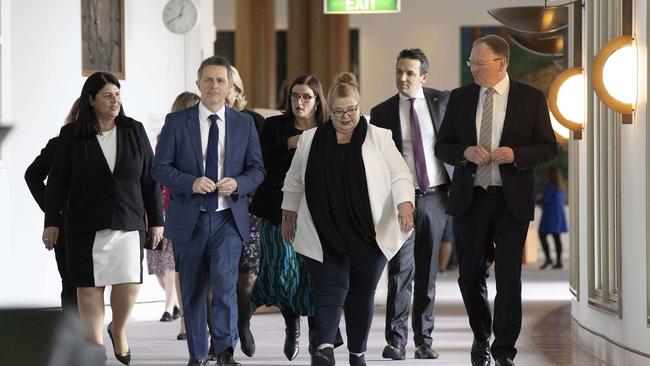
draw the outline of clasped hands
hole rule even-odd
[[[489,152],[484,148],[480,146],[471,146],[466,148],[463,155],[469,161],[479,166],[494,162],[498,164],[506,164],[514,162],[514,151],[509,147],[503,146]]]
[[[228,196],[237,191],[238,187],[237,181],[234,179],[229,177],[225,177],[216,182],[215,182],[209,178],[203,176],[195,179],[192,188],[193,193],[204,194],[213,192],[218,191],[218,193],[224,196]]]

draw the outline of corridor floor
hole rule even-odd
[[[536,266],[525,266],[523,273],[523,282],[524,315],[522,331],[517,344],[518,354],[515,360],[518,365],[604,365],[574,345],[570,340],[571,331],[568,307],[571,300],[568,285],[568,270],[552,271],[538,271]],[[440,354],[439,360],[417,360],[413,359],[414,347],[411,339],[407,347],[407,359],[403,361],[390,361],[382,358],[381,353],[385,343],[383,333],[385,314],[382,304],[376,307],[366,355],[367,365],[399,366],[404,365],[470,365],[469,350],[472,340],[472,335],[468,325],[465,311],[456,282],[457,272],[446,272],[439,277],[437,287],[436,324],[433,336],[433,346]],[[187,365],[188,355],[185,342],[176,340],[178,321],[167,323],[159,322],[161,304],[152,304],[146,307],[147,315],[140,309],[128,326],[129,341],[132,353],[132,365]],[[248,358],[237,348],[234,358],[244,365],[291,365],[302,366],[309,365],[309,356],[307,350],[307,321],[303,318],[300,355],[293,361],[287,361],[282,352],[284,337],[284,324],[280,313],[255,314],[252,320],[252,330],[256,340],[257,349],[253,358]],[[337,365],[348,365],[347,349],[343,346],[336,350]],[[119,365],[112,354],[109,340],[107,345],[108,365]],[[493,275],[489,283],[489,292],[493,299],[494,291]],[[385,302],[385,292],[378,295],[376,303]],[[343,333],[345,325],[343,321],[341,327]]]

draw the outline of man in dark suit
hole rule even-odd
[[[263,179],[265,172],[262,161],[258,136],[252,118],[225,106],[224,102],[232,83],[232,73],[229,62],[224,57],[214,56],[203,61],[198,71],[197,85],[201,93],[201,102],[196,106],[168,115],[160,135],[153,166],[153,175],[161,184],[170,188],[171,192],[165,224],[165,236],[173,242],[177,269],[179,273],[190,361],[188,365],[206,365],[208,349],[206,325],[206,284],[210,285],[213,292],[211,311],[213,327],[211,337],[217,353],[218,365],[239,365],[232,357],[237,340],[237,310],[236,287],[239,260],[243,238],[248,238],[250,227],[247,195],[255,190]]]
[[[412,324],[416,348],[415,359],[436,359],[439,355],[432,347],[432,332],[434,325],[435,284],[437,275],[438,251],[446,220],[445,206],[449,177],[442,162],[434,156],[434,147],[449,95],[448,91],[442,91],[422,87],[428,76],[428,61],[421,49],[402,49],[397,58],[395,74],[398,94],[372,108],[370,123],[391,130],[395,143],[408,165],[416,183],[415,230],[397,254],[388,264],[388,286],[385,336],[387,344],[381,356],[395,360],[405,360],[405,347],[408,340],[408,328],[407,321],[412,298],[411,283],[414,279],[413,309]]]
[[[472,365],[490,365],[490,350],[498,366],[512,365],[516,352],[515,344],[521,329],[521,268],[523,248],[529,223],[533,219],[535,199],[533,168],[538,164],[552,159],[558,152],[544,95],[541,91],[508,77],[509,45],[503,38],[491,34],[475,41],[468,62],[475,82],[452,91],[435,149],[437,158],[455,166],[446,212],[454,216],[454,228],[459,264],[459,284],[474,336],[471,354]],[[491,314],[487,295],[486,278],[494,261],[497,292],[494,307],[494,321]],[[495,338],[490,349],[489,342],[493,329]]]

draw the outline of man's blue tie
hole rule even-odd
[[[205,170],[205,176],[215,182],[218,182],[218,171],[219,163],[218,154],[219,132],[217,122],[219,118],[217,114],[213,114],[208,117],[211,122],[209,133],[207,149],[207,154]],[[207,194],[206,194],[203,201],[203,205],[206,210],[210,212],[216,211],[218,207],[218,190]]]

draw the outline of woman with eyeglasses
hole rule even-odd
[[[414,187],[409,169],[395,145],[389,130],[370,125],[359,111],[360,98],[357,80],[352,73],[343,73],[336,77],[327,97],[332,117],[330,122],[303,133],[284,182],[282,208],[282,235],[301,255],[312,280],[312,297],[315,308],[315,320],[319,346],[312,356],[311,365],[322,366],[335,364],[333,350],[336,346],[336,335],[342,310],[345,316],[350,366],[366,365],[364,356],[372,320],[375,290],[381,274],[388,260],[400,249],[413,227]]]
[[[265,305],[279,307],[284,318],[286,337],[283,351],[288,360],[294,360],[299,353],[300,316],[308,316],[314,314],[310,299],[310,282],[301,262],[291,245],[283,241],[281,233],[281,218],[282,186],[296,149],[300,135],[305,131],[321,125],[328,119],[328,109],[323,97],[322,86],[318,79],[310,75],[303,75],[294,80],[290,87],[284,114],[267,118],[260,138],[264,163],[266,170],[266,177],[257,190],[250,207],[251,213],[260,218],[261,260],[258,276],[253,289],[252,304],[254,308]],[[310,353],[315,351],[316,343],[311,316],[309,320],[310,330]]]

